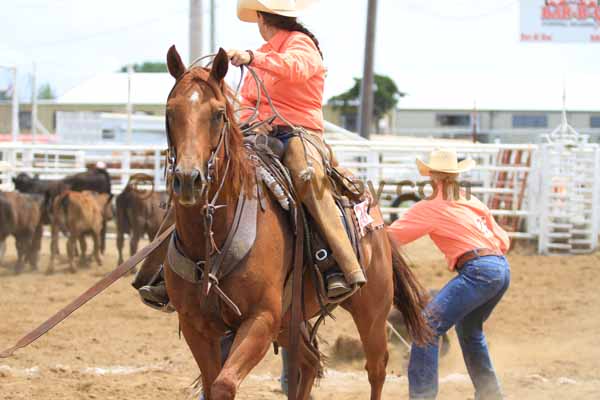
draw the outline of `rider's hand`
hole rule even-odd
[[[234,66],[237,66],[246,65],[250,63],[252,59],[251,53],[247,51],[233,50],[228,50],[227,54],[231,62]]]

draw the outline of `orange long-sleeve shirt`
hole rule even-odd
[[[251,65],[263,81],[275,107],[281,115],[293,124],[302,126],[313,131],[322,132],[324,129],[322,107],[325,73],[325,68],[317,48],[311,38],[302,32],[292,32],[281,30],[270,40],[254,52],[254,59]],[[253,77],[249,73],[245,78],[241,93],[241,103],[243,107],[256,107],[257,89]],[[268,120],[273,114],[263,93],[258,109],[258,120]],[[240,114],[240,120],[244,121],[252,115],[252,110],[243,110]],[[276,119],[273,125],[284,125],[283,121]]]
[[[471,196],[469,200],[463,199],[456,201],[444,200],[442,191],[433,199],[420,201],[410,208],[406,213],[387,228],[393,239],[401,244],[406,244],[428,234],[437,247],[444,253],[450,270],[454,270],[457,259],[460,255],[475,249],[485,248],[506,253],[510,244],[509,236],[496,222],[487,207],[475,197]]]

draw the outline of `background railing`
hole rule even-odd
[[[13,190],[12,178],[22,172],[48,179],[57,179],[84,170],[100,161],[104,162],[113,180],[113,193],[120,193],[132,174],[145,173],[153,177],[156,190],[165,190],[164,167],[164,146],[148,145],[141,146],[117,145],[39,145],[4,143],[0,145],[0,161],[6,161],[11,167],[8,171],[0,172],[0,190]],[[477,167],[460,178],[471,185],[471,192],[487,204],[496,196],[523,197],[523,202],[512,201],[508,208],[506,200],[502,206],[491,210],[493,215],[518,217],[524,221],[510,235],[514,237],[533,238],[538,234],[537,185],[535,165],[527,166],[501,165],[498,161],[503,151],[530,151],[535,159],[537,145],[483,144],[468,144],[460,143],[455,147],[460,158],[473,158],[477,163]],[[400,143],[392,141],[334,140],[329,140],[341,165],[353,171],[375,191],[381,190],[380,204],[384,214],[389,220],[403,212],[411,201],[399,204],[400,194],[415,193],[419,189],[406,186],[399,194],[397,183],[407,180],[422,184],[427,179],[419,176],[415,164],[415,157],[426,158],[435,145]],[[497,178],[500,173],[509,174],[512,180],[499,187]],[[519,173],[525,172],[529,176],[524,189],[518,180]],[[430,193],[430,187],[425,185],[425,193]]]

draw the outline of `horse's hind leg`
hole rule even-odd
[[[386,370],[388,359],[386,321],[392,302],[392,288],[387,292],[380,288],[385,287],[385,282],[377,282],[378,279],[370,274],[368,283],[356,294],[349,301],[349,305],[343,304],[351,313],[359,333],[366,358],[366,367],[371,388],[371,400],[380,400],[386,375]]]
[[[212,387],[210,393],[211,395],[210,400],[230,400],[235,398],[236,392],[239,385],[242,381],[250,372],[262,359],[268,350],[273,340],[275,329],[276,329],[274,316],[268,313],[263,313],[255,317],[248,319],[243,322],[238,330],[228,358]]]
[[[210,390],[220,370],[221,363],[220,359],[221,355],[220,345],[218,339],[209,340],[191,325],[186,322],[183,318],[179,318],[181,330],[186,341],[201,371],[202,386],[204,393],[204,400],[211,400],[214,398],[210,396]]]

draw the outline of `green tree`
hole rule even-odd
[[[379,121],[391,110],[395,108],[398,102],[399,98],[403,97],[407,94],[400,91],[392,78],[384,75],[375,74],[374,78],[375,88],[374,98],[373,117],[375,124],[377,133],[379,133]],[[352,88],[338,95],[331,97],[328,102],[333,108],[339,110],[344,115],[357,115],[360,102],[360,90],[362,83],[362,78],[354,78],[355,83]]]
[[[158,73],[167,72],[167,67],[166,63],[160,62],[151,62],[147,61],[140,64],[137,63],[133,65],[133,72],[150,73]],[[120,72],[127,72],[127,65],[121,67]]]
[[[46,84],[41,85],[39,89],[38,90],[38,96],[37,94],[38,99],[47,100],[55,99],[55,94],[50,84],[48,83],[44,83]]]

